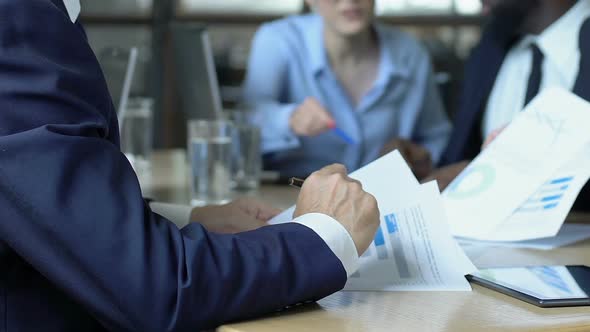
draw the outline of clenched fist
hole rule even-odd
[[[376,199],[370,194],[364,191],[360,182],[348,177],[346,168],[341,165],[332,165],[314,173],[307,178],[301,190],[294,215],[295,218],[308,213],[320,213],[330,216],[342,224],[352,237],[359,255],[363,254],[373,240],[380,221],[380,215]]]

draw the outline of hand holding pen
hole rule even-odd
[[[305,101],[295,109],[290,119],[290,126],[294,133],[299,136],[310,137],[317,136],[330,130],[341,139],[348,144],[355,144],[354,140],[340,128],[338,128],[335,121],[332,116],[321,104],[318,100],[312,97],[310,97],[305,99]]]
[[[295,177],[291,177],[289,181],[289,185],[296,188],[301,188],[303,185],[305,180],[300,178]]]
[[[298,106],[292,114],[290,121],[290,126],[294,133],[299,136],[316,136],[325,132],[330,129],[330,124],[334,123],[334,120],[329,112],[322,106],[318,100],[312,97],[310,97],[305,99],[303,103]]]
[[[344,166],[335,164],[313,173],[304,182],[300,179],[293,179],[292,184],[296,186],[302,186],[293,216],[295,218],[308,213],[317,213],[327,215],[343,226],[350,235],[355,244],[358,255],[362,255],[374,238],[376,230],[379,225],[379,211],[377,203],[374,197],[363,190],[360,182],[349,177]]]

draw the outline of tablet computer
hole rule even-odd
[[[590,306],[590,267],[579,265],[569,266],[539,266],[483,269],[466,277],[472,282],[524,301],[540,307]]]

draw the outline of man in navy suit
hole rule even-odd
[[[590,102],[590,0],[483,0],[484,11],[491,13],[491,20],[484,31],[480,42],[473,51],[466,65],[464,86],[454,124],[454,131],[441,163],[442,168],[435,172],[431,177],[437,179],[442,188],[452,181],[480,151],[484,138],[494,136],[542,90],[549,87],[558,86],[569,90]]]
[[[253,220],[266,208],[243,209],[239,204],[190,212],[194,216],[202,216],[202,224],[193,221],[180,229],[149,206],[142,198],[138,181],[130,165],[120,151],[116,116],[99,66],[77,21],[80,8],[79,0],[0,0],[0,331],[195,331],[214,327],[224,322],[276,311],[286,306],[319,299],[341,289],[358,264],[358,257],[369,245],[379,224],[379,214],[375,199],[363,191],[359,183],[349,178],[342,166],[334,165],[314,173],[302,187],[293,223],[265,227],[237,234],[219,234],[208,230],[241,229],[240,219]]]

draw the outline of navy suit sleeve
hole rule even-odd
[[[245,318],[271,311],[302,301],[319,299],[343,287],[346,280],[346,274],[340,262],[323,241],[310,229],[296,224],[266,227],[256,231],[234,235],[210,234],[196,223],[179,230],[170,222],[151,212],[143,200],[135,174],[118,147],[116,121],[100,69],[80,30],[69,20],[66,14],[49,0],[0,0],[0,212],[0,239],[57,287],[87,310],[108,329],[148,331],[196,330],[215,326],[226,321]]]

